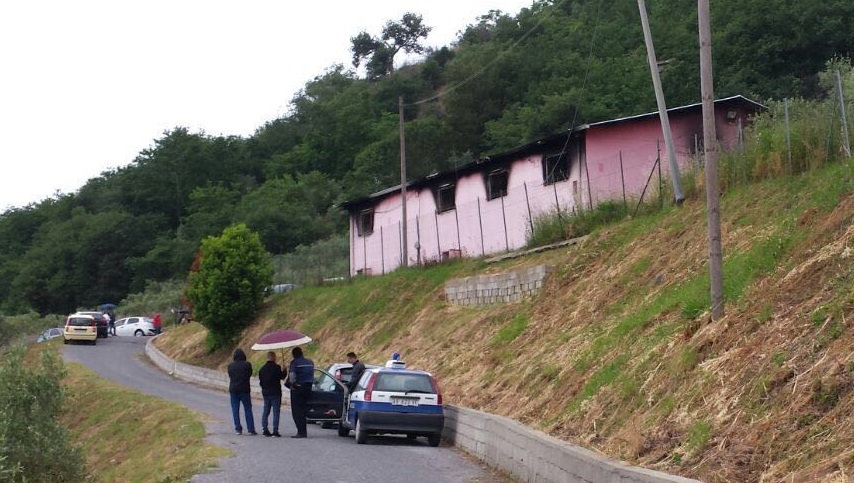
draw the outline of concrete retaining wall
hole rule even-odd
[[[513,302],[535,294],[541,289],[550,270],[545,264],[523,269],[514,270],[498,274],[482,275],[450,280],[445,283],[445,294],[448,301],[454,305],[475,306]]]
[[[156,348],[152,339],[146,345],[145,351],[148,358],[158,367],[165,372],[179,379],[201,385],[207,387],[228,392],[229,380],[228,375],[224,372],[200,367],[178,362],[169,358]],[[253,395],[261,396],[261,390],[257,376],[253,376],[250,381],[250,387]],[[288,397],[288,390],[283,387],[283,405],[287,405]]]
[[[697,483],[697,481],[631,466],[563,441],[527,427],[511,419],[457,406],[445,405],[446,420],[443,438],[492,466],[500,469],[527,483]],[[223,391],[228,391],[228,377],[226,373],[190,365],[171,360],[155,347],[152,340],[146,344],[146,353],[153,363],[166,372],[180,379]],[[257,378],[252,377],[252,392],[261,395]],[[289,400],[283,397],[283,404]]]

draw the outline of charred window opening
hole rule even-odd
[[[373,233],[374,227],[374,209],[367,209],[362,211],[358,214],[357,223],[357,228],[358,236],[367,236]]]
[[[490,200],[506,196],[508,183],[509,173],[507,169],[499,169],[489,173],[487,177],[487,199]]]
[[[437,190],[437,212],[441,213],[455,209],[455,184],[447,184],[440,186]]]
[[[567,180],[569,176],[569,157],[568,153],[564,152],[562,153],[546,156],[543,161],[543,180],[545,185]]]

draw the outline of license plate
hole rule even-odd
[[[409,406],[418,406],[419,398],[403,397],[396,397],[392,396],[391,401],[392,405]]]

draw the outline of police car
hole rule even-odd
[[[444,425],[444,415],[442,403],[442,396],[435,378],[428,372],[408,369],[400,359],[398,353],[384,367],[367,369],[349,398],[339,424],[338,435],[346,438],[351,430],[355,431],[355,439],[358,444],[364,444],[370,434],[404,434],[411,439],[425,435],[430,446],[438,446]]]

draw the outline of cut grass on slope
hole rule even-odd
[[[207,472],[216,465],[218,458],[229,455],[228,450],[205,443],[205,429],[197,414],[183,406],[137,392],[101,378],[84,366],[74,363],[68,365],[68,374],[64,381],[68,394],[61,423],[72,431],[74,443],[83,448],[87,458],[87,469],[95,482],[154,482],[161,483],[186,481],[195,474]]]

